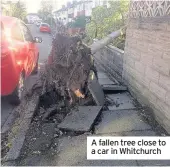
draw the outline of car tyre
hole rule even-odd
[[[20,74],[19,82],[16,88],[12,94],[10,96],[10,103],[13,105],[19,105],[23,96],[24,84],[25,78],[23,73]]]
[[[38,73],[38,65],[39,55],[34,69],[32,73],[32,75],[34,75]]]

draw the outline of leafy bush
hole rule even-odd
[[[24,21],[25,21],[27,13],[26,10],[25,4],[22,2],[19,1],[15,2],[11,3],[13,2],[11,2],[8,4],[10,8],[10,10],[9,15],[13,17],[16,17]]]
[[[129,1],[125,0],[121,0],[119,1],[109,1],[110,7],[107,8],[106,6],[99,6],[93,9],[92,13],[92,17],[91,21],[86,27],[87,40],[91,43],[94,38],[100,39],[104,38],[106,36],[110,33],[120,28],[125,25],[127,18],[128,9],[129,5]],[[115,46],[120,47],[123,49],[123,44],[125,40],[125,36],[120,36],[122,37],[117,38],[113,43]],[[97,30],[97,34],[96,32]]]

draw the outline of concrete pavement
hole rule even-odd
[[[66,134],[58,137],[53,137],[55,133],[54,127],[56,127],[54,123],[48,123],[48,130],[41,130],[43,131],[41,139],[38,141],[44,141],[43,145],[52,146],[47,149],[42,149],[42,142],[35,141],[39,146],[33,149],[35,150],[25,157],[17,160],[16,165],[24,166],[22,165],[31,166],[29,165],[41,166],[163,166],[170,165],[170,160],[158,161],[146,160],[148,161],[140,160],[141,161],[135,160],[87,160],[86,154],[87,146],[87,136],[150,136],[158,136],[165,135],[163,130],[155,121],[153,117],[146,114],[148,113],[147,109],[141,108],[139,104],[135,101],[127,91],[123,93],[104,94],[108,97],[104,108],[101,112],[101,114],[95,124],[94,123],[93,131],[79,135],[70,135],[72,136]],[[43,133],[45,134],[50,133],[49,140],[45,139],[45,143],[44,140]],[[108,106],[115,108],[117,107],[117,110],[109,110]],[[126,103],[134,104],[131,109]],[[118,107],[121,103],[122,108]],[[87,123],[90,120],[86,119]],[[79,124],[83,123],[80,120]],[[89,114],[91,114],[92,110]],[[41,134],[38,135],[41,136]]]

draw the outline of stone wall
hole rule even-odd
[[[94,55],[96,64],[97,64],[98,70],[100,67],[100,70],[107,72],[112,77],[119,81],[121,84],[122,80],[123,66],[123,59],[124,51],[121,50],[111,45],[108,46],[98,52]]]
[[[141,2],[137,1],[135,2],[131,2],[130,11],[130,16],[127,30],[125,52],[124,57],[123,74],[123,78],[129,89],[138,100],[145,105],[149,106],[152,108],[156,118],[158,122],[162,124],[169,134],[170,132],[170,1],[146,1]]]

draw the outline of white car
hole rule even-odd
[[[41,21],[36,21],[36,25],[39,27],[41,25]]]

